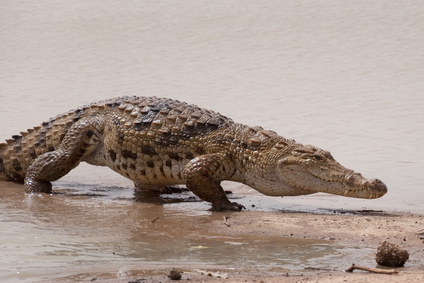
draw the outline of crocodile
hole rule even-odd
[[[305,195],[320,192],[358,198],[379,198],[387,192],[386,184],[377,179],[366,179],[362,175],[339,164],[329,152],[311,145],[303,145],[292,139],[287,139],[272,131],[237,123],[231,119],[216,112],[168,98],[125,96],[92,103],[57,116],[0,144],[0,180],[24,183],[25,193],[52,193],[52,182],[64,176],[83,161],[93,165],[108,167],[134,182],[136,190],[160,191],[170,185],[184,185],[202,200],[211,203],[211,209],[217,211],[240,211],[244,206],[229,200],[221,185],[224,180],[240,182],[268,196],[288,196]]]

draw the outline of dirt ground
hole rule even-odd
[[[355,270],[352,274],[343,271],[351,266],[341,266],[335,269],[323,269],[318,266],[305,268],[302,272],[296,271],[283,273],[266,271],[242,271],[211,268],[210,270],[199,270],[192,266],[184,266],[184,262],[179,266],[171,266],[158,270],[148,266],[140,266],[131,270],[120,276],[104,271],[96,271],[58,278],[58,282],[171,282],[167,276],[173,268],[181,272],[181,280],[193,282],[424,282],[424,215],[392,214],[382,212],[364,211],[336,212],[325,214],[299,213],[293,212],[262,212],[244,211],[239,213],[217,213],[215,220],[200,225],[208,225],[208,229],[219,235],[252,235],[265,234],[270,237],[282,234],[292,238],[305,239],[330,240],[336,245],[363,247],[375,247],[376,252],[379,243],[385,240],[405,248],[409,253],[409,260],[403,268],[394,268],[398,273],[387,275]],[[355,264],[362,265],[360,258]],[[377,264],[366,267],[374,268]]]

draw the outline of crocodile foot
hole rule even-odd
[[[225,202],[227,203],[213,204],[211,210],[214,211],[241,211],[242,209],[246,209],[244,206],[235,202]]]
[[[52,186],[51,182],[42,181],[34,180],[34,179],[30,177],[26,177],[24,183],[25,192],[28,193],[35,193],[39,192],[46,193],[51,193],[52,191]]]

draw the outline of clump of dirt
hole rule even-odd
[[[376,261],[379,265],[391,267],[402,267],[409,258],[409,254],[406,250],[395,244],[385,241],[381,243],[380,242],[379,248],[378,246],[376,257]]]
[[[180,272],[174,269],[172,270],[171,270],[168,276],[171,280],[181,280],[182,277]]]

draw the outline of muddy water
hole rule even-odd
[[[424,121],[424,53],[423,44],[424,6],[416,1],[302,1],[182,1],[89,1],[39,1],[20,0],[3,2],[0,12],[0,79],[0,141],[58,114],[90,102],[110,97],[129,94],[167,96],[194,103],[216,110],[240,122],[272,129],[285,136],[330,150],[341,163],[368,176],[381,178],[389,186],[389,193],[381,199],[369,201],[322,195],[288,198],[265,197],[242,185],[230,183],[226,184],[247,208],[253,210],[287,210],[321,212],[337,209],[370,209],[424,213],[424,147],[422,125]],[[328,257],[330,266],[338,260],[330,261],[339,249],[326,243],[284,242],[280,239],[223,239],[210,237],[211,231],[194,231],[196,221],[210,221],[222,215],[205,212],[208,207],[205,203],[178,200],[161,203],[141,202],[132,194],[130,182],[107,170],[82,165],[54,185],[63,194],[33,198],[24,195],[21,186],[0,182],[0,241],[4,249],[0,261],[2,279],[30,279],[41,275],[111,264],[113,268],[144,262],[150,264],[184,262],[209,265],[228,265],[235,253],[247,259],[233,266],[247,268],[292,268],[291,262],[306,263],[317,258]],[[163,222],[154,237],[148,231],[149,223],[158,215]],[[284,245],[297,252],[280,254],[274,247]],[[259,240],[266,246],[259,248],[252,243]]]

